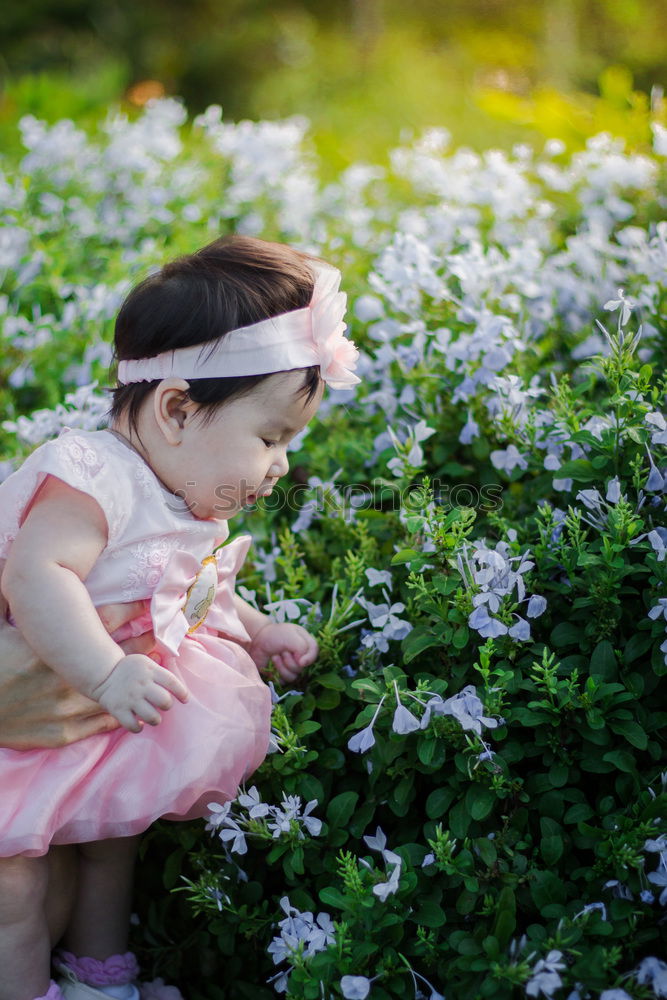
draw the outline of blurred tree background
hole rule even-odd
[[[660,90],[667,82],[667,0],[327,0],[100,0],[4,0],[0,64],[0,127],[28,111],[46,118],[95,116],[111,101],[123,100],[130,106],[162,92],[184,98],[191,114],[218,102],[227,119],[283,117],[297,113],[311,119],[317,144],[336,168],[356,159],[376,159],[403,137],[433,125],[449,127],[456,143],[482,148],[550,134],[576,146],[602,127],[625,135],[635,146],[649,141],[648,104],[660,102]]]

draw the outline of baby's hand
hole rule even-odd
[[[274,663],[282,680],[289,682],[295,681],[302,670],[316,660],[318,653],[318,645],[315,639],[301,626],[289,623],[269,623],[260,629],[253,639],[249,651],[258,668],[263,669],[271,659]]]
[[[188,690],[180,679],[145,655],[131,654],[122,658],[103,682],[92,692],[92,696],[106,711],[112,715],[130,732],[141,732],[143,722],[157,726],[161,720],[160,711],[168,710],[172,704],[172,694],[182,702],[188,699]]]

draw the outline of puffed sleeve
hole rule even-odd
[[[98,432],[83,432],[65,429],[58,438],[42,445],[31,454],[21,467],[0,485],[0,559],[5,558],[10,546],[41,487],[49,475],[53,476],[75,489],[93,498],[101,508],[108,526],[108,544],[112,544],[123,530],[131,514],[132,502],[131,486],[126,472],[116,453],[105,444],[105,435]]]

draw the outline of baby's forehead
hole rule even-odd
[[[257,399],[264,405],[300,409],[304,408],[308,396],[305,391],[303,370],[277,373],[262,381],[256,388]]]
[[[284,388],[280,390],[269,390],[264,392],[251,402],[258,415],[273,422],[290,424],[302,420],[307,408],[306,399],[303,393],[297,390]]]

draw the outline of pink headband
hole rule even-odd
[[[314,266],[315,280],[313,294],[309,306],[231,331],[219,340],[166,352],[150,358],[120,361],[118,368],[118,382],[122,384],[159,380],[172,376],[185,379],[216,378],[266,374],[319,365],[322,379],[333,389],[349,388],[361,381],[354,373],[359,353],[353,342],[343,336],[346,326],[343,320],[346,308],[346,295],[339,291],[341,275],[337,269],[318,264]]]

